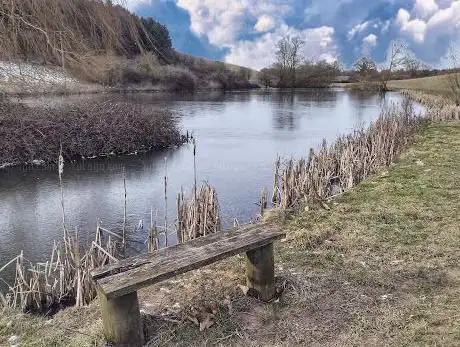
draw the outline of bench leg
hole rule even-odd
[[[274,260],[273,243],[247,252],[246,255],[246,268],[247,286],[255,291],[260,300],[265,301],[271,300],[275,295],[274,270]]]
[[[98,290],[98,295],[99,299],[104,329],[104,333],[106,340],[118,346],[141,347],[144,341],[142,325],[139,307],[137,292],[132,293],[110,300],[102,293]]]

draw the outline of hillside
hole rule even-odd
[[[449,78],[449,74],[444,74],[446,75],[441,75],[414,79],[398,80],[389,81],[388,85],[390,89],[408,89],[419,90],[437,94],[450,95],[452,92],[451,84]],[[460,76],[460,74],[456,75]]]
[[[188,56],[177,52],[173,49],[168,28],[152,19],[140,17],[109,1],[103,2],[96,0],[32,0],[28,1],[12,0],[0,2],[0,92],[7,93],[76,92],[92,92],[109,89],[166,90],[170,91],[204,89],[237,89],[253,87],[249,81],[254,72],[248,69]]]

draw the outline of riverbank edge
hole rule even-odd
[[[353,215],[354,206],[349,203],[364,198],[372,209],[379,209],[380,200],[369,199],[382,180],[397,187],[401,185],[400,179],[405,178],[404,174],[393,178],[392,173],[413,169],[438,170],[442,164],[441,160],[458,147],[458,138],[460,125],[458,121],[450,123],[435,123],[425,126],[421,131],[413,148],[393,167],[387,172],[375,174],[343,197],[336,200],[330,206],[332,211],[322,210],[289,212],[276,214],[276,221],[291,231],[286,242],[276,246],[279,267],[277,272],[294,283],[293,277],[297,267],[307,266],[309,270],[320,265],[320,270],[324,270],[324,264],[318,264],[317,259],[308,264],[295,253],[300,251],[310,259],[314,253],[313,249],[326,248],[343,234],[343,219],[349,214]],[[164,311],[166,306],[171,311],[174,306],[185,307],[190,304],[199,304],[207,300],[221,300],[224,291],[239,300],[247,300],[265,315],[274,316],[270,318],[278,320],[276,310],[289,310],[289,303],[283,302],[279,305],[261,306],[252,300],[241,296],[234,288],[241,279],[243,261],[239,257],[185,276],[175,283],[165,283],[164,287],[148,290],[142,293],[143,300],[153,303],[144,307],[154,312]],[[0,342],[5,343],[12,337],[19,336],[19,341],[30,341],[30,345],[47,343],[78,346],[102,343],[101,326],[96,302],[88,307],[80,309],[71,308],[60,313],[51,321],[38,317],[31,317],[9,310],[5,311],[0,323]],[[230,315],[222,313],[218,318],[218,326],[200,334],[193,325],[182,322],[179,328],[172,329],[176,334],[180,330],[179,336],[187,337],[189,345],[198,345],[198,342],[218,340],[217,335],[228,330]],[[33,332],[36,328],[56,325],[72,326],[75,331],[66,337],[66,330],[54,331],[52,336],[38,336]],[[340,232],[332,233],[324,226],[330,214],[342,213],[341,222],[333,221]],[[439,140],[443,148],[433,148],[433,154],[429,149],[437,139],[435,135],[443,129],[453,129],[451,134],[445,134]],[[413,157],[414,152],[423,154],[423,158],[433,157],[434,168],[426,168],[422,160]],[[375,225],[386,228],[388,221],[380,215]],[[236,344],[241,343],[237,333],[228,338]],[[330,266],[336,259],[332,256],[326,269]],[[450,160],[455,165],[455,157]],[[179,288],[186,285],[189,289]],[[323,254],[319,257],[332,255]],[[256,312],[258,316],[262,313]]]
[[[450,200],[448,188],[452,181],[442,182],[429,177],[446,176],[455,168],[459,169],[460,121],[427,124],[422,127],[412,148],[391,168],[373,175],[351,191],[330,203],[330,209],[316,209],[282,213],[271,213],[271,221],[280,224],[289,231],[287,239],[275,246],[278,282],[286,290],[280,302],[265,305],[244,296],[235,288],[243,279],[244,258],[234,258],[150,288],[141,293],[142,312],[155,314],[158,339],[154,343],[196,346],[206,343],[218,342],[224,337],[226,345],[241,345],[251,342],[254,346],[280,342],[303,343],[317,342],[310,319],[320,319],[315,322],[327,341],[348,344],[368,342],[378,343],[380,337],[399,343],[413,344],[438,341],[442,336],[433,335],[433,329],[447,328],[449,332],[442,339],[456,338],[451,332],[460,322],[457,314],[447,321],[443,319],[456,311],[459,296],[448,295],[449,300],[445,302],[445,290],[459,292],[458,281],[451,272],[460,274],[452,256],[459,257],[459,253],[447,254],[450,262],[439,264],[440,255],[427,244],[440,239],[431,234],[442,220],[442,242],[455,239],[460,230],[446,240],[447,233],[452,233],[460,206],[452,201],[447,223],[430,211],[434,203],[420,198],[419,183],[436,183],[426,197],[441,196]],[[102,330],[97,302],[88,307],[66,309],[51,320],[24,315],[12,310],[5,310],[0,319],[0,343],[6,345],[16,343],[29,346],[86,346],[103,344]],[[215,301],[222,311],[217,315],[215,326],[203,332],[174,312],[193,305],[199,307]],[[326,317],[334,305],[338,311],[346,311],[331,320],[345,319],[350,324],[356,324],[356,312],[350,312],[349,302],[337,292],[341,285],[346,297],[355,291],[353,307],[363,314],[357,322],[367,329],[353,327],[353,334],[341,332],[335,338],[328,334]],[[297,332],[300,317],[304,318],[309,335],[302,336]],[[285,337],[280,325],[287,329],[288,322],[297,323],[289,326],[298,333]],[[398,228],[385,240],[371,229],[389,232],[392,227]],[[458,246],[458,241],[448,246],[444,243],[437,245],[449,253]],[[233,313],[229,314],[224,304],[227,295],[231,300]],[[385,213],[395,196],[403,200]],[[416,255],[427,261],[418,264],[408,261]],[[374,319],[392,324],[371,327]],[[438,319],[429,312],[440,314],[439,310],[446,310],[446,304],[451,306]],[[432,308],[432,300],[442,300],[442,306]],[[391,329],[408,319],[408,327]],[[414,298],[409,290],[415,290],[417,295],[423,294],[425,298]],[[389,198],[376,197],[385,191],[393,196]],[[417,229],[421,227],[426,240],[420,239]],[[429,254],[425,256],[421,245],[429,246]],[[232,330],[240,324],[241,332],[232,335]],[[424,223],[433,224],[427,226],[417,225],[417,217]],[[457,152],[445,166],[442,161]],[[252,325],[242,327],[249,316]],[[428,328],[424,326],[427,316],[431,319]],[[414,180],[414,189],[404,183]],[[381,246],[394,245],[394,251]],[[411,204],[399,212],[408,200]],[[409,300],[410,309],[401,300]],[[271,328],[275,335],[266,335]],[[299,316],[301,308],[307,315]],[[365,253],[369,246],[374,251]],[[416,284],[400,283],[405,280]],[[409,233],[407,241],[403,232]],[[312,305],[319,305],[317,312]],[[346,329],[341,323],[340,330]],[[174,319],[180,323],[169,322]]]
[[[226,312],[219,313],[215,327],[201,333],[191,324],[181,320],[178,326],[167,323],[170,316],[177,317],[174,311],[192,305],[205,305],[214,299],[221,307],[226,298],[224,292],[230,297],[234,310],[238,311],[238,307],[248,307],[258,320],[267,320],[272,324],[281,320],[279,314],[295,310],[292,304],[300,299],[295,292],[312,289],[308,283],[312,278],[311,274],[298,275],[303,271],[324,272],[321,276],[330,276],[330,270],[338,270],[335,263],[342,264],[341,258],[342,246],[332,254],[330,248],[347,237],[345,224],[350,222],[355,214],[360,217],[368,217],[368,211],[377,212],[373,227],[385,229],[394,222],[403,222],[392,220],[391,214],[383,214],[379,194],[401,188],[405,181],[414,179],[411,169],[426,175],[435,175],[443,166],[442,160],[459,149],[460,122],[440,123],[425,124],[420,130],[415,144],[391,169],[373,175],[344,196],[334,200],[326,209],[301,210],[271,213],[269,219],[290,231],[288,238],[276,247],[279,267],[277,273],[286,292],[281,302],[266,306],[243,296],[235,288],[238,283],[242,283],[243,259],[237,258],[194,272],[141,293],[144,312],[154,314],[161,324],[159,337],[163,343],[168,344],[168,332],[176,334],[173,341],[182,341],[177,337],[186,338],[188,345],[199,345],[204,342],[215,342],[229,335],[225,341],[236,345],[251,341],[262,344],[271,342],[260,337],[255,340],[243,332],[244,341],[238,334],[231,334],[231,330],[239,323]],[[4,318],[0,319],[0,343],[5,343],[14,335],[22,345],[25,338],[29,345],[44,345],[48,344],[80,346],[103,343],[97,303],[93,303],[89,307],[80,309],[71,308],[60,313],[52,320],[27,316],[11,310],[4,311]],[[359,283],[369,281],[366,266],[356,268],[358,260],[352,259],[350,271],[353,279]],[[51,336],[38,336],[32,331],[38,328],[45,328],[49,326],[58,326]],[[408,210],[407,223],[413,223],[414,213],[419,213],[413,204]],[[376,299],[383,302],[389,299],[393,304],[392,294],[380,294]],[[355,204],[363,200],[367,208],[357,212]],[[410,198],[417,198],[421,191],[409,189]],[[429,279],[436,290],[439,281],[444,282],[442,278]],[[452,129],[452,133],[437,137],[436,133]],[[455,157],[450,157],[451,165],[459,164]],[[394,290],[393,285],[384,285],[386,291]],[[427,166],[426,160],[431,158],[434,165]],[[431,274],[422,273],[423,279]],[[355,225],[362,232],[366,235],[366,231]],[[439,141],[442,146],[433,147]],[[355,235],[359,240],[363,241],[361,236]],[[400,260],[394,259],[396,266]],[[420,153],[424,158],[417,158]],[[422,201],[422,205],[429,202]],[[429,216],[432,221],[435,217]]]

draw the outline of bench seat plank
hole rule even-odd
[[[113,299],[138,290],[144,287],[166,280],[175,276],[210,264],[231,256],[265,246],[282,237],[286,234],[277,227],[261,224],[243,228],[233,232],[223,232],[210,235],[174,246],[162,249],[152,254],[147,254],[126,259],[116,263],[94,270],[91,274],[96,283],[99,290],[106,295],[107,299]]]

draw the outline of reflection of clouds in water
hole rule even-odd
[[[137,94],[118,96],[125,101],[171,110],[181,118],[181,129],[196,131],[198,145],[197,160],[199,182],[207,181],[217,189],[225,225],[230,225],[235,217],[241,222],[246,222],[258,212],[257,203],[261,189],[272,185],[273,163],[277,154],[296,157],[308,154],[308,148],[319,145],[324,137],[330,142],[338,135],[348,132],[362,122],[368,123],[378,116],[381,104],[375,95],[337,90],[312,89],[297,91],[257,90],[243,93],[239,92],[187,95]],[[99,159],[73,164],[66,164],[64,172],[64,190],[66,209],[71,229],[78,225],[82,237],[92,238],[97,220],[101,219],[108,229],[119,229],[122,223],[123,209],[123,168],[126,168],[127,187],[128,229],[132,238],[143,242],[147,236],[147,231],[132,231],[141,218],[146,226],[150,219],[150,208],[154,211],[155,219],[160,225],[164,212],[163,194],[164,157],[168,156],[168,206],[169,224],[174,225],[176,195],[182,187],[189,192],[193,184],[193,157],[190,145],[186,145],[181,148],[160,153],[105,159]],[[10,168],[0,172],[0,263],[15,256],[20,249],[25,249],[31,259],[41,259],[51,251],[52,240],[61,238],[61,221],[58,179],[54,166],[35,169]],[[92,96],[80,96],[82,101],[94,100]],[[395,100],[393,95],[384,102]]]

